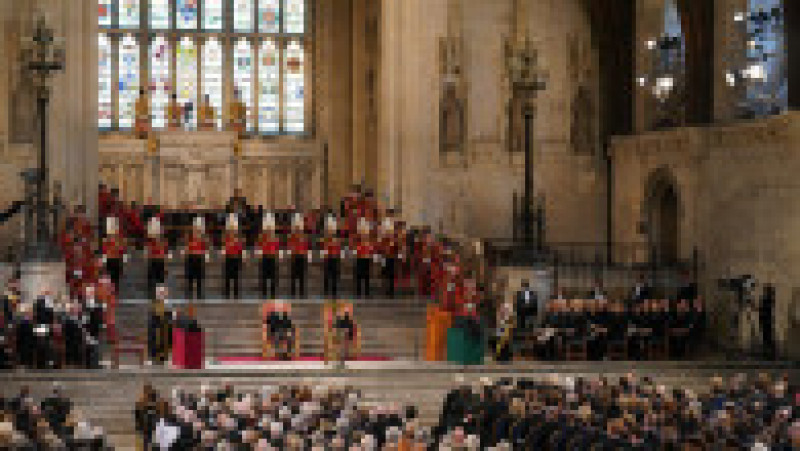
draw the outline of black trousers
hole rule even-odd
[[[355,266],[356,295],[359,296],[363,295],[365,296],[369,296],[370,286],[370,259],[367,258],[360,257],[356,259]]]
[[[324,281],[323,294],[326,295],[337,296],[338,288],[338,283],[340,276],[340,258],[329,257],[324,260]]]
[[[267,284],[269,280],[270,297],[275,298],[279,280],[278,271],[277,258],[273,256],[262,256],[260,264],[260,290],[263,297],[267,297]]]
[[[299,296],[305,296],[306,268],[307,261],[305,255],[293,255],[291,263],[291,295],[295,296],[297,287],[299,287]]]
[[[386,296],[393,296],[395,292],[395,275],[397,263],[397,259],[393,257],[389,257],[391,258],[386,258],[385,263],[382,269],[382,273],[384,280],[384,285],[386,292]]]
[[[767,357],[772,358],[775,354],[774,327],[771,314],[767,316],[762,314],[760,317],[760,326],[761,330],[763,351]]]
[[[229,299],[239,297],[240,290],[240,275],[242,263],[241,257],[237,256],[226,256],[224,262],[224,296]],[[233,296],[231,296],[231,284],[233,289]]]
[[[120,290],[120,283],[122,272],[122,263],[123,263],[121,258],[106,258],[106,269],[108,273],[110,278],[114,284],[118,293]]]
[[[203,255],[187,255],[185,263],[186,293],[187,299],[191,299],[195,296],[195,287],[197,299],[203,299],[203,290],[202,288],[204,275],[205,261]]]
[[[156,286],[165,283],[165,263],[164,259],[158,258],[154,258],[149,260],[147,275],[148,293],[152,299],[155,295],[155,290]]]

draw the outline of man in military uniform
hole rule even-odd
[[[324,260],[324,283],[323,292],[325,296],[330,295],[336,297],[338,290],[338,284],[340,276],[340,264],[342,252],[342,246],[340,238],[337,235],[337,218],[331,215],[326,218],[326,235],[323,240],[322,252],[322,256]]]
[[[160,285],[156,287],[156,296],[152,303],[148,325],[148,338],[147,342],[149,359],[151,363],[162,364],[166,362],[170,351],[171,337],[171,316],[166,309],[166,304],[167,290],[165,286]]]
[[[155,287],[165,283],[166,270],[165,269],[165,262],[169,255],[168,245],[166,239],[162,236],[161,227],[161,221],[157,216],[152,216],[148,223],[148,233],[147,250],[148,270],[147,275],[148,293],[152,298],[155,294]]]
[[[355,264],[356,293],[357,297],[363,295],[368,297],[370,288],[370,269],[371,261],[374,257],[374,247],[370,235],[370,229],[369,222],[364,218],[360,218],[358,224],[358,233],[353,244],[356,259]]]
[[[238,298],[240,290],[240,275],[242,264],[242,260],[245,255],[243,241],[239,234],[238,217],[234,214],[229,214],[227,221],[222,253],[224,257],[224,296],[231,300],[231,284],[233,289],[233,298]]]
[[[187,299],[192,299],[195,294],[195,287],[197,299],[201,299],[203,295],[202,285],[203,283],[205,264],[209,259],[207,240],[204,233],[204,221],[202,216],[195,217],[193,226],[184,251],[186,257],[185,261],[186,295]]]
[[[120,284],[123,268],[123,262],[127,260],[125,253],[124,239],[120,232],[118,219],[115,217],[110,217],[106,219],[106,236],[103,240],[102,249],[102,261],[118,292],[120,289]]]
[[[260,289],[263,297],[267,297],[267,285],[269,281],[270,298],[275,298],[279,279],[279,268],[278,264],[279,260],[282,256],[281,242],[280,238],[276,233],[276,221],[273,213],[267,212],[262,220],[262,231],[258,238],[256,245],[256,255],[261,257],[259,278],[260,282]]]
[[[303,232],[303,220],[301,214],[295,214],[293,221],[293,231],[289,239],[288,245],[291,258],[291,293],[293,297],[296,292],[296,288],[299,287],[299,293],[301,297],[305,296],[306,270],[307,262],[311,260],[310,245],[308,238]]]

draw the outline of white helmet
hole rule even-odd
[[[118,233],[119,227],[119,221],[117,217],[110,216],[106,218],[106,233],[109,235],[114,235]]]
[[[232,231],[238,230],[239,226],[238,217],[235,213],[232,213],[228,215],[227,219],[226,226],[228,230],[234,230]]]
[[[366,218],[362,217],[358,219],[358,229],[359,233],[369,233],[371,228],[369,222]]]
[[[161,233],[161,223],[158,217],[153,216],[155,217],[151,217],[148,223],[148,235],[152,237],[159,236]]]
[[[195,216],[193,224],[194,228],[202,231],[204,229],[205,225],[204,218],[201,216]]]
[[[332,215],[328,215],[326,219],[326,230],[330,232],[331,233],[336,233],[337,229],[337,224],[338,222],[336,217]]]
[[[304,224],[303,221],[303,217],[301,213],[295,213],[293,216],[292,224],[294,229],[302,229]]]
[[[274,213],[268,212],[263,215],[262,221],[262,228],[265,230],[275,230],[276,226],[276,221]]]
[[[383,232],[389,234],[393,233],[394,229],[394,222],[392,218],[388,217],[385,217],[381,225],[381,228]]]

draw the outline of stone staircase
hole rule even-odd
[[[16,394],[22,385],[28,385],[36,397],[45,397],[54,382],[62,383],[64,393],[73,400],[77,411],[94,424],[103,427],[117,450],[134,449],[135,440],[133,414],[134,405],[144,383],[150,383],[167,396],[174,386],[196,392],[203,383],[215,388],[231,383],[239,392],[255,392],[267,384],[300,384],[338,386],[349,385],[362,391],[365,403],[392,402],[417,405],[422,423],[433,426],[438,418],[444,396],[452,388],[462,383],[473,384],[484,378],[543,378],[556,375],[560,378],[603,375],[612,379],[632,371],[635,364],[638,376],[650,376],[662,384],[703,389],[713,375],[729,376],[739,372],[768,372],[776,374],[789,373],[791,380],[798,381],[800,374],[796,364],[763,363],[687,362],[593,362],[583,363],[490,365],[470,368],[420,362],[375,363],[350,364],[346,370],[328,370],[320,366],[276,365],[266,370],[251,370],[220,368],[197,371],[182,371],[159,369],[133,369],[110,371],[17,372],[0,375],[3,396]]]
[[[403,299],[369,299],[353,301],[355,319],[361,330],[362,338],[362,355],[395,359],[414,360],[421,358],[424,353],[426,302],[417,299],[407,298]],[[222,356],[242,356],[253,357],[261,355],[262,338],[261,333],[261,302],[248,300],[202,300],[194,304],[198,320],[205,333],[206,356],[212,359]],[[316,299],[292,299],[292,317],[299,334],[301,355],[321,355],[323,351],[323,320],[322,316],[324,300]],[[126,300],[119,303],[117,310],[117,333],[145,338],[149,311],[149,301]]]

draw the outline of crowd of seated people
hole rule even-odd
[[[694,450],[731,449],[789,450],[800,448],[800,413],[796,404],[797,387],[789,385],[785,378],[773,380],[765,374],[750,382],[743,376],[737,376],[726,382],[715,376],[708,391],[700,392],[679,388],[669,389],[646,378],[639,379],[629,375],[614,381],[605,378],[530,380],[502,380],[493,384],[486,381],[480,388],[462,387],[447,394],[438,425],[434,429],[434,449],[502,449],[559,450],[570,449],[593,450]]]
[[[3,307],[0,313],[0,365],[0,369],[23,368],[50,369],[61,368],[100,368],[101,345],[108,341],[108,315],[104,304],[96,297],[94,286],[87,286],[83,296],[77,299],[72,299],[68,296],[57,299],[46,293],[31,302],[21,301],[17,280],[11,280],[8,285],[3,297]]]
[[[27,387],[23,387],[17,396],[0,399],[0,448],[12,450],[80,450],[91,451],[113,449],[108,446],[102,430],[91,426],[78,418],[73,410],[71,401],[62,395],[60,387],[56,386],[51,394],[40,402],[34,400]]]
[[[538,314],[535,299],[529,302],[524,300],[536,295],[527,295],[524,288],[517,297],[514,325],[506,329],[508,340],[506,354],[512,352],[521,357],[549,360],[593,360],[616,359],[648,360],[659,359],[679,359],[685,357],[690,349],[701,343],[705,326],[705,313],[702,300],[689,286],[680,289],[674,299],[652,299],[648,288],[643,284],[638,284],[627,299],[608,299],[598,284],[586,298],[568,298],[561,290],[547,302],[542,313]]]
[[[237,393],[230,385],[215,391],[203,386],[197,394],[176,389],[168,399],[146,385],[135,409],[136,428],[145,449],[189,450],[194,449],[311,450],[381,450],[390,449],[408,451],[424,450],[429,439],[429,432],[419,426],[415,408],[402,409],[398,406],[366,404],[357,391],[348,388],[336,389],[323,386],[266,386],[258,393]]]

